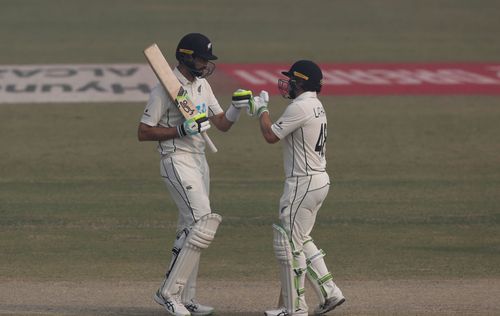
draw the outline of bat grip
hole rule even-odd
[[[206,132],[203,132],[201,133],[207,145],[213,153],[216,153],[218,151],[214,144],[207,134]]]

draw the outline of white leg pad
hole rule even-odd
[[[303,245],[303,249],[307,259],[307,276],[320,301],[321,305],[325,302],[325,298],[333,297],[336,285],[333,281],[333,276],[328,270],[326,266],[325,262],[323,258],[325,255],[324,251],[317,248],[317,247],[311,239]]]
[[[172,250],[172,258],[168,269],[166,275],[165,279],[169,277],[168,276],[175,263],[176,262],[180,252],[183,247],[188,234],[189,234],[190,229],[188,228],[184,228],[184,229],[178,232]]]
[[[191,274],[188,278],[181,296],[181,301],[184,302],[189,302],[195,298],[196,296],[196,289],[197,279],[199,267],[199,261],[198,261]]]
[[[174,296],[180,296],[189,277],[198,264],[201,252],[201,251],[209,246],[213,240],[218,227],[222,220],[222,216],[212,213],[204,216],[195,224],[189,233],[179,254],[176,261],[170,271],[168,277],[161,290],[162,295],[167,298]]]
[[[274,240],[274,249],[276,257],[280,266],[280,275],[282,290],[281,294],[282,298],[282,302],[285,308],[291,315],[298,314],[302,311],[307,311],[307,305],[305,305],[304,294],[304,277],[302,269],[294,267],[296,266],[288,236],[285,230],[281,226],[273,224]]]

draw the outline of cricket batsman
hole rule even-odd
[[[344,294],[334,282],[332,274],[328,271],[324,260],[325,252],[318,248],[310,235],[315,223],[318,212],[329,191],[330,181],[326,168],[327,117],[323,105],[316,95],[322,90],[322,71],[314,62],[307,60],[299,60],[292,65],[289,71],[282,72],[287,78],[278,80],[278,88],[284,97],[292,100],[279,119],[272,123],[267,105],[269,100],[268,92],[263,91],[256,97],[248,110],[249,114],[259,118],[261,132],[266,141],[272,145],[282,140],[285,177],[284,191],[279,204],[280,225],[273,225],[275,254],[280,266],[281,292],[281,300],[284,306],[279,309],[266,311],[265,316],[308,315],[308,308],[305,298],[305,279],[307,275],[320,300],[320,305],[313,311],[317,315],[325,314],[345,302]]]
[[[218,58],[212,52],[212,43],[205,35],[198,33],[189,33],[181,39],[176,49],[177,66],[173,71],[189,98],[198,110],[199,115],[186,120],[162,85],[158,84],[151,92],[138,127],[138,141],[155,141],[160,155],[160,173],[170,194],[178,209],[177,231],[172,251],[172,257],[164,279],[154,296],[154,300],[165,308],[170,315],[178,316],[197,315],[211,315],[215,308],[199,303],[196,299],[196,282],[201,251],[211,244],[221,220],[221,216],[212,212],[209,196],[210,175],[205,153],[205,143],[201,133],[215,125],[218,130],[227,132],[238,119],[242,107],[248,108],[252,99],[250,94],[241,94],[239,89],[235,94],[233,102],[224,113],[206,78],[213,73],[216,65],[212,62]]]

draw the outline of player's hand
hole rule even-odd
[[[201,113],[196,116],[188,120],[186,120],[183,124],[178,126],[178,133],[180,137],[188,135],[192,136],[193,135],[207,131],[211,126],[206,113]]]
[[[239,119],[240,113],[242,108],[247,108],[247,112],[251,106],[253,109],[253,104],[252,91],[242,89],[238,89],[233,93],[232,97],[232,101],[231,105],[226,112],[225,116],[229,122],[235,123]]]
[[[233,93],[232,98],[232,104],[235,108],[240,109],[249,107],[252,101],[252,91],[250,90],[238,89]]]
[[[248,109],[248,114],[251,116],[256,116],[260,117],[261,114],[265,112],[269,112],[268,109],[269,96],[268,92],[263,90],[264,91],[261,91],[259,96],[255,96],[253,99],[253,109],[251,108]]]

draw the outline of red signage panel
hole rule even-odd
[[[456,95],[481,94],[496,95],[500,94],[500,63],[369,63],[335,64],[320,64],[324,75],[322,94],[347,95]],[[290,64],[219,64],[217,68],[236,81],[243,87],[254,90],[266,90],[274,94],[278,93],[277,84],[278,78],[284,78],[280,71],[288,70]]]

